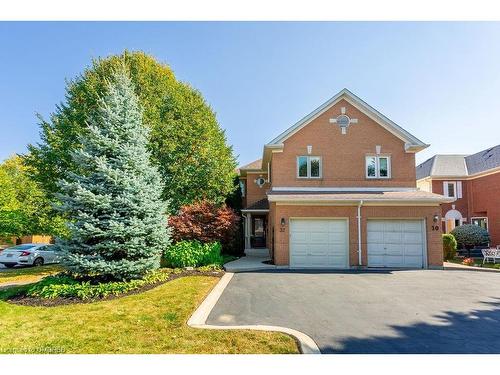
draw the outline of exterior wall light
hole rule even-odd
[[[286,219],[283,217],[282,217],[280,222],[281,226],[285,226],[286,222]]]
[[[434,223],[438,222],[439,218],[439,214],[438,216],[437,214],[433,216],[433,219]]]

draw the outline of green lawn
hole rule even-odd
[[[227,331],[195,329],[187,326],[186,322],[202,300],[218,281],[218,277],[200,276],[190,276],[177,279],[145,292],[112,300],[85,304],[76,304],[54,307],[32,307],[15,305],[0,300],[0,353],[48,353],[52,352],[77,353],[298,353],[297,345],[291,337],[278,333],[251,331]]]
[[[43,277],[60,272],[62,270],[61,266],[57,265],[47,265],[45,266],[35,267],[17,268],[0,271],[0,285],[9,283],[14,282],[33,282],[37,281]]]

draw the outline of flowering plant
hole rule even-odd
[[[462,262],[463,265],[472,266],[474,265],[474,259],[472,258],[465,258]]]

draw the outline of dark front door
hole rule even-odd
[[[252,216],[252,229],[251,244],[252,248],[261,248],[266,247],[266,216]]]

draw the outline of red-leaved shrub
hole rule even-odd
[[[203,201],[182,207],[177,215],[169,217],[169,224],[173,241],[176,242],[183,240],[197,240],[203,243],[220,242],[223,247],[230,244],[238,233],[238,225],[240,218],[233,210],[225,205],[220,206],[206,201]]]

